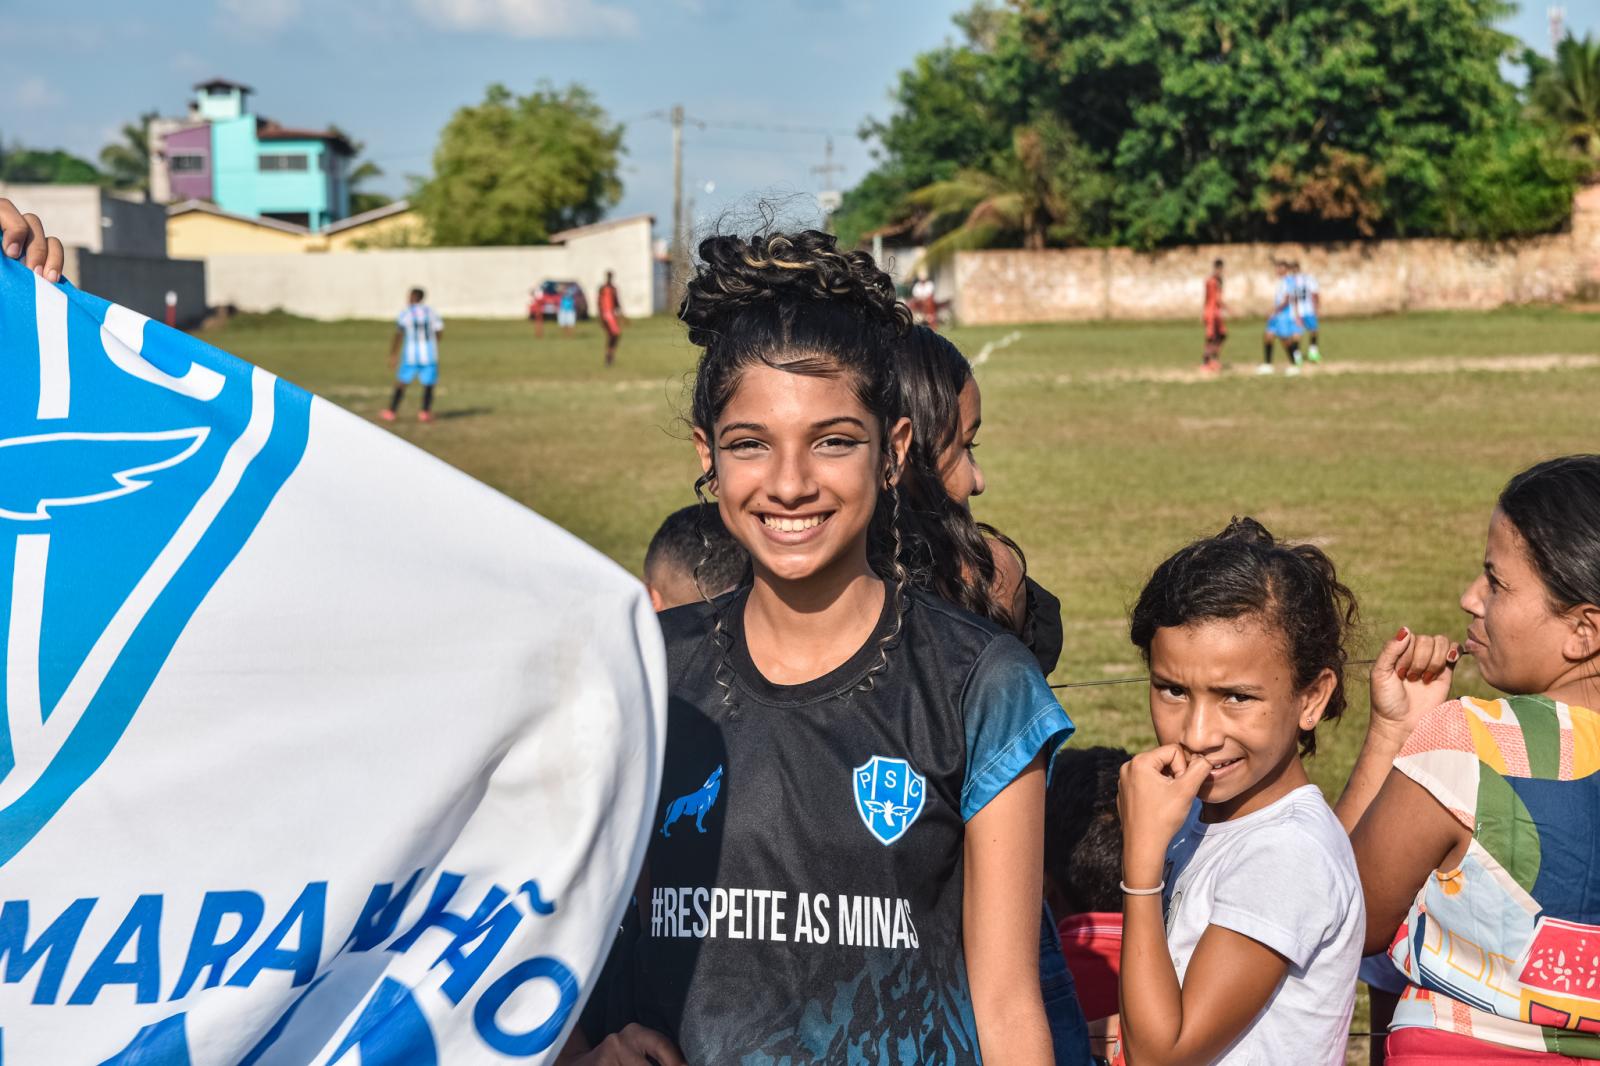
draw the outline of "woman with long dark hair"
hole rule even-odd
[[[1060,601],[1027,575],[1025,555],[1017,543],[991,525],[975,520],[968,501],[986,490],[986,478],[975,454],[977,434],[982,424],[982,394],[970,363],[951,341],[925,325],[912,328],[900,348],[897,366],[902,409],[912,423],[912,439],[902,483],[904,498],[902,520],[907,542],[907,567],[913,581],[953,603],[1015,632],[1034,655],[1046,676],[1056,668],[1064,644]]]
[[[1053,1058],[1037,977],[1044,785],[1048,759],[1073,728],[1025,648],[1005,629],[917,588],[910,579],[899,511],[912,426],[900,411],[892,354],[910,324],[889,280],[864,253],[839,251],[832,236],[809,232],[707,239],[680,312],[702,351],[693,388],[692,426],[703,473],[697,486],[715,496],[725,525],[751,555],[753,582],[721,598],[664,612],[671,694],[662,801],[642,880],[639,933],[620,972],[628,1008],[596,1061],[644,1063],[651,1039],[668,1038],[691,1063],[814,1061],[1044,1064]]]

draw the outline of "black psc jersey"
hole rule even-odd
[[[741,626],[748,589],[662,614],[671,686],[664,777],[627,961],[613,972],[630,986],[630,1018],[672,1036],[691,1063],[976,1063],[979,1057],[962,944],[963,847],[965,823],[1043,751],[1053,753],[1074,728],[1022,643],[998,627],[928,595],[908,593],[902,630],[883,657],[882,642],[895,626],[894,598],[888,595],[874,632],[850,660],[825,676],[801,685],[779,686],[764,679],[749,658]]]

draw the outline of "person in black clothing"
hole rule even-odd
[[[903,479],[910,573],[915,583],[1018,634],[1047,676],[1056,668],[1064,644],[1060,601],[1027,575],[1024,551],[1010,538],[972,516],[969,500],[985,492],[986,480],[975,453],[982,416],[982,395],[969,362],[952,342],[927,326],[914,327],[898,350],[897,369],[902,409],[913,425],[912,442]]]
[[[604,1038],[591,1061],[790,1062],[1050,1064],[1053,1055],[1037,979],[1043,800],[1048,759],[1073,728],[1026,649],[1005,629],[911,586],[895,522],[911,424],[899,414],[891,353],[910,323],[890,281],[863,252],[839,252],[832,235],[810,232],[707,239],[680,312],[702,354],[694,385],[692,419],[705,487],[715,494],[726,527],[751,555],[754,582],[720,598],[663,612],[670,693],[663,791],[639,889],[637,935],[619,939],[622,1012],[586,1025],[564,1056]]]
[[[1025,555],[1013,540],[972,516],[969,500],[985,491],[987,481],[974,453],[982,420],[982,396],[969,362],[951,341],[926,326],[916,326],[898,350],[897,365],[902,408],[912,424],[912,443],[902,481],[907,505],[903,510],[913,583],[1018,633],[1046,676],[1057,666],[1064,642],[1059,600],[1027,576]],[[1039,939],[1040,982],[1058,1066],[1078,1066],[1091,1061],[1088,1028],[1063,956],[1053,915],[1042,900]]]

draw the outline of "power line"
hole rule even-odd
[[[1060,683],[1049,685],[1050,688],[1059,690],[1139,683],[1149,683],[1149,676],[1138,676],[1098,680]],[[1375,663],[1375,659],[1349,661],[1346,665],[1351,667],[1360,666],[1369,666]]]

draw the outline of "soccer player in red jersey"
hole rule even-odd
[[[1225,324],[1226,306],[1222,298],[1223,280],[1223,259],[1214,260],[1212,273],[1206,278],[1203,317],[1205,336],[1201,369],[1203,373],[1216,373],[1221,369],[1220,352],[1227,335]]]
[[[618,294],[613,281],[612,271],[607,271],[605,281],[598,294],[598,307],[600,320],[606,334],[605,365],[609,367],[614,364],[615,354],[621,331],[621,315]]]

